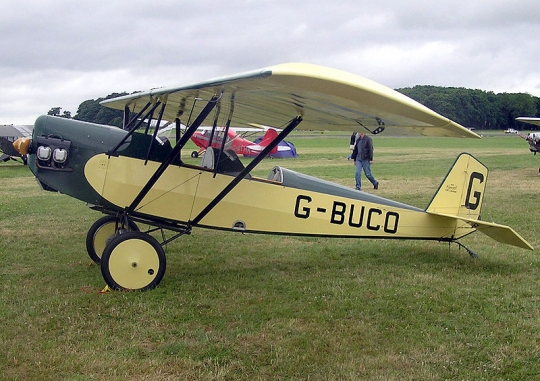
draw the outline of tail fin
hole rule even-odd
[[[471,155],[466,153],[462,153],[458,157],[425,211],[432,213],[449,215],[473,219],[479,219],[484,193],[488,173],[488,169]]]
[[[259,144],[260,146],[265,147],[269,145],[276,137],[277,139],[278,134],[276,130],[272,128],[269,128],[266,132]],[[277,146],[269,153],[273,154],[277,152],[278,151],[278,147]]]
[[[527,249],[533,250],[532,246],[510,227],[488,222],[480,221],[480,215],[488,173],[488,169],[470,154],[462,153],[458,157],[426,209],[427,213],[457,218],[499,242]]]

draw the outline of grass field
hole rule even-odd
[[[41,191],[27,168],[15,163],[0,165],[0,248],[1,264],[0,322],[0,380],[453,380],[532,380],[540,376],[540,262],[537,253],[499,244],[478,232],[462,240],[481,257],[476,261],[455,245],[420,241],[329,239],[249,235],[197,229],[167,246],[167,274],[157,290],[137,293],[122,292],[100,293],[105,285],[98,267],[90,264],[85,247],[86,230],[101,215],[68,196]],[[538,159],[530,154],[524,140],[499,133],[477,140],[433,138],[374,138],[375,160],[371,170],[380,182],[379,195],[424,208],[459,153],[466,150],[490,168],[482,219],[512,226],[534,246],[540,247],[538,208],[539,192]],[[275,164],[349,186],[354,186],[354,166],[348,160],[348,134],[298,133],[287,139],[294,142],[301,156],[297,159],[264,161],[255,173],[263,176]]]

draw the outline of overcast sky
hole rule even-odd
[[[108,0],[0,0],[0,52],[0,124],[33,124],[35,118],[53,107],[61,107],[75,115],[79,104],[86,100],[104,97],[114,92],[145,90],[155,87],[181,85],[286,62],[314,63],[349,71],[394,88],[431,85],[471,88],[497,92],[526,92],[540,97],[540,3],[536,0],[333,0],[329,1],[285,0],[132,0],[128,1]]]

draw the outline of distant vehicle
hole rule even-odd
[[[13,144],[17,139],[26,137],[30,137],[32,135],[33,125],[0,125],[0,161],[4,162],[10,160],[15,160],[20,158],[26,165],[26,155],[22,155],[14,148]]]
[[[516,134],[520,133],[516,130],[512,128],[510,128],[504,131],[507,134]]]

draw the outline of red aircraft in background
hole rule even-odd
[[[273,128],[267,128],[264,136],[253,142],[245,138],[246,134],[251,132],[253,134],[257,132],[261,132],[261,128],[229,128],[225,142],[225,148],[234,151],[237,155],[252,156],[256,156],[278,136],[277,130]],[[191,139],[200,149],[191,153],[191,157],[195,158],[202,154],[208,147],[212,132],[212,127],[202,127],[194,133]],[[268,157],[277,157],[281,158],[290,157],[297,157],[296,149],[291,142],[281,141],[268,155]],[[225,132],[225,128],[216,128],[212,141],[211,147],[220,150]]]

